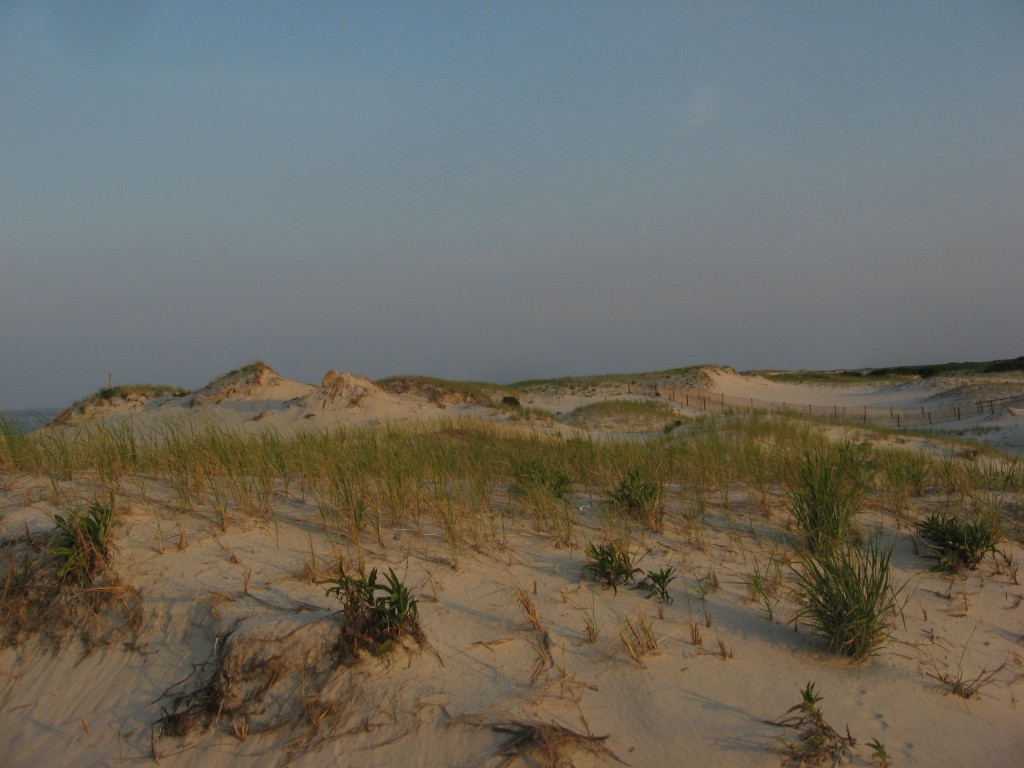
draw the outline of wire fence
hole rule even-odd
[[[952,422],[984,414],[994,414],[997,410],[1016,401],[1024,401],[1024,393],[1006,397],[940,408],[874,408],[866,406],[815,405],[768,401],[751,398],[730,397],[722,393],[699,389],[682,390],[655,388],[652,394],[670,399],[685,406],[713,413],[729,413],[752,412],[772,414],[788,414],[839,421],[860,423],[900,428],[932,425]]]

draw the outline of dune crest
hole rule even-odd
[[[301,397],[315,390],[313,385],[286,379],[261,360],[235,371],[232,371],[211,382],[193,394],[189,402],[192,407],[213,404],[218,404],[224,401],[286,401]]]

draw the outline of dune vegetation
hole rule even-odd
[[[942,693],[1004,689],[1012,702],[1022,660],[998,640],[1010,625],[997,606],[1019,594],[1024,470],[1021,460],[935,438],[910,440],[882,431],[756,415],[681,417],[665,403],[652,399],[593,402],[557,419],[564,425],[618,421],[620,435],[541,433],[526,422],[444,417],[430,421],[290,429],[226,423],[202,414],[137,421],[114,418],[29,432],[0,420],[4,586],[0,600],[0,633],[7,648],[76,647],[87,653],[156,653],[166,666],[164,695],[136,704],[137,727],[153,728],[153,742],[121,738],[116,748],[162,760],[210,739],[221,745],[259,740],[260,748],[304,756],[324,747],[374,749],[381,766],[401,757],[402,734],[429,722],[423,706],[406,697],[440,685],[452,728],[528,734],[519,742],[482,742],[490,754],[556,764],[572,755],[611,765],[633,746],[657,765],[659,758],[627,737],[641,722],[599,716],[629,675],[681,667],[713,696],[734,702],[728,668],[746,676],[770,662],[768,702],[779,704],[772,675],[806,675],[834,691],[843,671],[876,680],[874,669],[891,669],[908,697],[915,681],[939,681]],[[364,743],[348,700],[354,685],[370,704],[405,711],[380,742]],[[492,710],[458,684],[477,648],[492,654],[507,644],[498,683],[480,683]],[[911,756],[848,707],[841,711],[861,740],[874,736],[875,754]],[[981,646],[957,619],[987,611],[983,660],[965,672],[962,655]],[[815,711],[813,695],[803,716],[782,721],[804,729]],[[653,687],[648,694],[667,705],[678,689]],[[803,741],[783,740],[788,760],[801,755]],[[204,654],[208,655],[192,678],[181,662]],[[756,730],[778,712],[762,711],[745,727]],[[765,754],[773,759],[771,729],[761,731]],[[728,662],[719,678],[701,659]],[[717,754],[711,740],[697,750],[708,760]],[[356,673],[392,683],[369,688]],[[853,755],[856,741],[832,744]],[[606,689],[586,680],[617,680]],[[160,640],[159,627],[180,627]],[[195,647],[197,625],[208,639]],[[389,668],[400,656],[405,674]]]

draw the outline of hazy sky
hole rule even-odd
[[[64,405],[114,380],[196,386],[259,357],[288,377],[315,382],[331,367],[375,377],[404,373],[503,381],[560,375],[651,370],[712,361],[741,369],[863,367],[1024,355],[1024,2],[558,2],[21,2],[0,0],[0,408]]]

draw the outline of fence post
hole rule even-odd
[[[899,427],[901,426],[900,421],[900,417],[898,413],[896,416],[897,423],[897,427]]]

